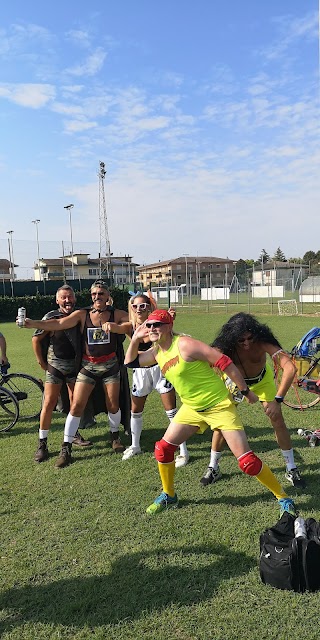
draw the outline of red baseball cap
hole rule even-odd
[[[173,319],[171,315],[168,311],[160,309],[154,309],[148,317],[146,322],[156,321],[165,324],[173,324]]]

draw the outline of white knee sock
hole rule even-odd
[[[142,417],[142,412],[138,413],[135,413],[131,412],[131,416],[130,425],[131,430],[132,446],[135,447],[140,447],[140,438],[143,424]]]
[[[222,452],[219,452],[211,450],[210,461],[209,467],[215,469],[215,471],[218,467],[219,460],[222,454]]]
[[[49,430],[47,430],[39,429],[39,438],[40,440],[47,439],[49,432]]]
[[[114,433],[119,431],[119,427],[121,418],[121,413],[120,409],[114,414],[108,412],[109,425],[111,433]]]
[[[286,469],[289,471],[296,467],[294,460],[294,456],[293,449],[289,449],[291,450],[281,450],[283,456],[286,464]]]
[[[186,442],[184,442],[179,445],[180,452],[179,450],[179,455],[185,457],[189,456],[188,455],[188,452]]]
[[[64,431],[64,442],[67,442],[72,443],[73,439],[78,429],[80,421],[80,417],[72,416],[70,412],[66,419]]]
[[[170,422],[171,422],[174,417],[178,411],[178,409],[176,408],[170,410],[166,410],[166,414]]]

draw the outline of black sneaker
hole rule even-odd
[[[296,488],[302,489],[305,488],[306,484],[305,480],[302,478],[298,469],[299,468],[294,468],[289,471],[286,471],[285,476],[288,481]]]
[[[71,453],[72,447],[71,443],[65,442],[64,442],[61,449],[60,454],[56,461],[55,466],[57,468],[62,468],[67,466],[71,464],[72,460]]]
[[[35,454],[34,459],[36,462],[40,463],[49,459],[49,453],[47,445],[47,440],[46,438],[44,439],[39,439],[39,443],[38,448]]]
[[[218,465],[217,469],[214,469],[210,467],[208,467],[205,473],[201,479],[200,478],[200,483],[204,486],[214,483],[220,479],[221,479],[222,475]]]

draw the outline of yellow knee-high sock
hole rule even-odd
[[[158,468],[162,484],[163,490],[166,493],[171,497],[174,497],[175,493],[174,485],[175,461],[168,463],[162,463],[158,462]]]
[[[283,489],[275,476],[267,464],[263,463],[261,471],[255,476],[259,482],[269,489],[273,493],[277,499],[287,497],[287,495]]]

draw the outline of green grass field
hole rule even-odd
[[[225,452],[221,464],[223,479],[213,486],[203,489],[199,480],[208,463],[210,432],[189,440],[190,464],[175,474],[181,508],[148,519],[144,511],[161,489],[153,453],[153,444],[164,432],[168,421],[154,392],[147,401],[142,438],[144,454],[126,462],[111,452],[105,416],[100,415],[97,428],[83,432],[94,441],[94,448],[84,451],[74,449],[75,463],[63,470],[54,469],[54,463],[62,438],[64,418],[55,413],[49,438],[50,460],[40,465],[32,462],[37,443],[38,424],[19,421],[8,434],[0,434],[1,486],[1,557],[0,634],[4,640],[73,639],[219,640],[297,640],[316,640],[319,635],[319,594],[296,594],[272,589],[261,584],[258,570],[259,534],[278,519],[277,502],[257,481],[242,474],[230,452]],[[319,480],[319,448],[311,449],[296,432],[299,427],[315,428],[319,426],[320,405],[304,412],[283,408],[293,438],[297,462],[307,481],[307,489],[300,495],[285,481],[283,461],[267,419],[259,405],[239,407],[253,449],[270,465],[297,503],[302,516],[320,518]],[[31,350],[31,331],[18,329],[14,324],[5,324],[0,326],[7,339],[11,370],[40,374]],[[227,316],[186,310],[179,312],[174,328],[210,343]],[[285,348],[290,349],[307,330],[318,323],[315,317],[274,317],[258,317],[268,322]]]

